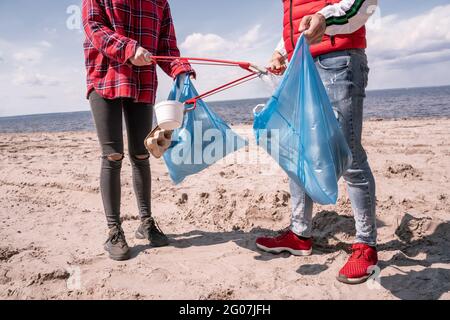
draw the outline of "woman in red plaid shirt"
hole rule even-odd
[[[127,130],[129,154],[132,165],[133,183],[140,213],[141,223],[135,234],[138,239],[148,239],[153,246],[164,246],[168,244],[168,239],[158,227],[151,214],[151,183],[149,155],[143,142],[152,128],[153,108],[157,86],[156,66],[148,57],[149,55],[172,56],[180,57],[169,5],[167,0],[150,0],[144,1],[122,0],[83,0],[82,16],[86,39],[84,43],[85,61],[87,73],[87,94],[93,114],[102,151],[102,162],[100,180],[102,198],[109,229],[109,237],[105,244],[105,249],[113,260],[124,260],[129,258],[129,249],[121,226],[120,213],[121,186],[120,175],[124,153],[122,115],[124,115]],[[177,60],[172,63],[162,62],[158,65],[172,78],[184,73],[194,73],[190,65]]]

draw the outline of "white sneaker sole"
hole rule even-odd
[[[277,254],[284,252],[288,252],[296,256],[308,256],[312,254],[312,248],[308,250],[295,250],[291,248],[286,247],[282,247],[270,248],[264,246],[257,243],[256,246],[260,249],[267,252]]]
[[[371,273],[364,276],[360,278],[348,278],[344,276],[340,275],[338,275],[337,280],[343,283],[352,285],[361,284],[367,281],[374,273],[375,272],[371,272]]]

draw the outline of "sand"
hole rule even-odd
[[[313,255],[308,257],[296,257],[286,254],[274,255],[257,251],[254,241],[257,236],[273,234],[289,225],[290,197],[286,176],[274,165],[246,162],[234,163],[228,158],[177,186],[171,184],[163,161],[152,159],[153,189],[153,212],[161,227],[172,238],[170,247],[154,249],[132,236],[139,223],[130,177],[131,173],[128,159],[124,161],[122,210],[125,230],[133,258],[126,262],[112,262],[101,248],[107,233],[98,187],[99,155],[95,132],[72,133],[0,134],[0,298],[9,299],[324,299],[450,299],[450,119],[428,120],[369,121],[365,123],[364,140],[377,182],[380,271],[377,281],[351,286],[337,282],[334,277],[345,261],[355,233],[350,204],[343,183],[337,206],[315,206],[314,227],[315,245]],[[246,158],[257,151],[253,142],[248,149],[240,151],[232,156]],[[251,138],[251,127],[240,126],[235,129]]]

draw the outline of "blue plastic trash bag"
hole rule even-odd
[[[305,39],[301,37],[297,44],[292,60],[279,86],[272,97],[260,112],[255,111],[255,118],[254,127],[257,143],[264,148],[276,160],[291,179],[304,189],[314,202],[321,204],[335,204],[338,196],[338,180],[350,166],[352,162],[351,150],[349,148],[335,115],[323,84],[319,75]]]
[[[172,143],[170,147],[163,156],[171,178],[175,184],[179,184],[188,176],[198,173],[229,154],[247,145],[247,141],[242,138],[232,131],[228,125],[216,114],[212,111],[204,101],[198,100],[196,109],[185,114],[183,125],[180,129],[175,130],[172,136]],[[199,96],[189,77],[184,75],[177,78],[168,99],[183,102],[194,97]]]

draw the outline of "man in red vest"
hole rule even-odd
[[[376,203],[374,178],[368,162],[366,153],[361,143],[363,116],[363,108],[369,70],[365,50],[367,46],[365,24],[377,7],[377,0],[283,0],[284,8],[284,28],[283,37],[272,58],[270,69],[277,74],[283,74],[287,63],[292,57],[297,42],[302,32],[311,45],[311,52],[316,61],[316,65],[336,113],[345,136],[352,151],[353,161],[351,168],[344,175],[356,223],[356,240],[352,247],[352,254],[345,265],[339,272],[337,280],[352,284],[364,282],[369,278],[377,263],[376,237],[377,237],[375,210]],[[312,251],[312,222],[313,202],[300,186],[291,181],[290,186],[292,198],[292,222],[289,230],[274,238],[263,237],[256,240],[256,244],[260,249],[274,253],[287,251],[295,255],[310,255]]]

